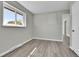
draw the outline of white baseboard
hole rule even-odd
[[[32,40],[33,39],[31,39],[27,40],[27,41],[15,46],[14,46],[8,50],[4,52],[1,54],[0,53],[0,57],[5,55],[10,52],[22,46],[26,43]]]
[[[56,39],[52,39],[44,38],[34,37],[31,39],[37,39],[44,40],[55,41],[63,42],[62,38],[61,40]]]
[[[71,50],[74,51],[79,57],[79,50],[73,49],[75,48],[70,47]]]
[[[68,37],[70,37],[70,34],[67,34]]]

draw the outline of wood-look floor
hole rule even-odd
[[[41,40],[31,40],[31,41],[27,43],[23,46],[8,54],[3,57],[77,57],[77,55],[70,49],[64,45],[63,44],[62,42],[49,41]]]

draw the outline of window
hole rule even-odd
[[[24,17],[26,17],[25,13],[14,7],[5,2],[3,4],[3,26],[12,26],[21,27],[25,27],[26,25],[26,18]]]

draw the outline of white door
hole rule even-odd
[[[79,2],[75,2],[72,6],[72,40],[71,44],[72,42],[72,46],[71,46],[74,51],[79,55]]]

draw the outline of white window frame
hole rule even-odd
[[[16,25],[18,24],[12,25],[4,25],[4,22],[3,25],[3,26],[14,27],[26,27],[26,13],[23,12],[15,7],[11,5],[6,2],[3,2],[3,16],[4,14],[4,9],[5,7],[14,11],[15,11],[15,20],[17,20],[16,17],[17,19],[16,13],[17,15],[17,12],[23,15],[23,25]],[[4,15],[3,18],[3,22],[6,21],[4,19]]]

